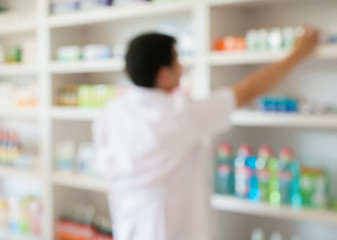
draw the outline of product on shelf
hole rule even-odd
[[[251,156],[252,156],[252,150],[250,146],[246,144],[244,144],[239,147],[238,152],[238,156],[235,158],[234,163],[235,185],[235,195],[239,197],[247,198],[249,195],[251,171],[249,167],[246,164],[247,159]]]
[[[97,175],[93,165],[94,163],[94,149],[92,143],[88,142],[82,142],[78,144],[77,150],[75,144],[72,140],[67,140],[63,142],[56,146],[55,157],[55,166],[57,171],[70,172],[75,172],[80,174],[93,176]]]
[[[16,132],[4,130],[0,130],[0,165],[14,167],[24,169],[30,169],[34,168],[35,160],[35,159],[32,154],[26,153],[23,151],[22,146],[22,142],[20,136]]]
[[[326,207],[328,201],[327,197],[328,193],[328,178],[327,174],[325,170],[321,168],[313,168],[303,167],[301,171],[301,177],[300,181],[301,193],[303,200],[303,205],[307,207],[318,208],[322,208]]]
[[[195,50],[194,43],[194,34],[193,30],[192,23],[188,22],[187,24],[183,25],[179,24],[178,22],[174,21],[170,20],[172,21],[167,21],[160,24],[157,28],[159,33],[165,34],[171,36],[173,36],[177,41],[178,52],[182,55],[185,56],[191,56],[193,55]]]
[[[112,47],[109,46],[104,44],[91,44],[87,45],[83,46],[85,47],[75,46],[63,46],[57,49],[57,61],[68,62],[78,61],[82,60],[87,61],[92,61],[103,60],[112,58]]]
[[[65,86],[59,90],[57,98],[57,104],[61,106],[75,106],[87,108],[101,108],[105,106],[110,100],[122,93],[118,89],[118,88],[112,85],[99,84],[97,85],[87,85]]]
[[[112,5],[123,5],[135,2],[144,2],[148,0],[65,0],[52,0],[50,5],[51,11],[51,13],[56,14],[71,12],[73,12],[83,10],[93,9],[105,7],[108,7]]]
[[[37,236],[41,235],[42,223],[42,206],[41,201],[37,198],[29,196],[23,198],[11,197],[3,197],[3,195],[0,199],[0,227],[1,231],[7,231],[14,234],[31,235]]]
[[[251,235],[251,240],[265,240],[265,236],[263,231],[261,229],[257,228],[255,229],[254,229]]]
[[[5,108],[19,107],[22,108],[36,107],[38,104],[38,88],[36,83],[33,83],[25,85],[19,85],[7,82],[3,82],[5,83],[0,83],[0,107]]]
[[[299,111],[298,106],[299,104],[297,99],[281,95],[275,95],[271,96],[264,96],[259,98],[259,108],[261,111],[270,112],[297,112]]]
[[[234,164],[234,159],[232,155],[232,149],[230,145],[228,144],[223,144],[219,147],[216,162],[215,183],[215,190],[217,193],[224,194],[234,194],[234,170],[233,172]]]
[[[215,43],[214,49],[218,51],[241,51],[246,49],[246,42],[244,38],[240,37],[236,37],[232,36],[233,37],[226,37],[222,39],[217,40]]]
[[[285,204],[292,205],[293,208],[307,207],[314,208],[326,208],[328,205],[329,187],[327,174],[325,170],[320,168],[310,168],[305,166],[301,166],[295,159],[293,150],[289,148],[283,148],[280,152],[278,159],[273,156],[273,151],[269,146],[265,145],[261,147],[257,158],[252,155],[252,151],[250,145],[244,144],[239,147],[238,154],[234,161],[234,170],[231,166],[232,159],[230,153],[231,146],[226,143],[220,145],[216,159],[215,186],[215,191],[220,194],[235,195],[239,197],[259,201],[265,201],[274,205]],[[234,175],[234,182],[228,180]],[[234,193],[230,192],[234,188]]]
[[[294,28],[289,26],[282,29],[278,28],[266,29],[251,29],[247,31],[245,38],[236,36],[227,36],[216,40],[214,46],[214,50],[221,51],[240,51],[247,50],[253,52],[276,52],[281,50],[285,50],[292,49],[295,45],[298,38],[304,31],[302,27],[296,27]],[[335,28],[331,27],[331,34],[328,36],[334,36],[334,29]],[[334,38],[330,38],[333,40]]]
[[[0,63],[10,64],[11,63],[18,63],[31,64],[36,62],[36,44],[34,40],[25,40],[20,43],[11,45],[1,46],[0,49]]]
[[[70,210],[65,211],[61,216],[56,222],[55,230],[56,234],[56,238],[59,240],[71,240],[75,239],[90,240],[113,240],[112,225],[109,217],[104,217],[98,216],[95,212],[95,210],[92,206],[78,205]]]
[[[265,237],[265,234],[262,229],[258,228],[255,228],[252,232],[251,236],[251,240],[264,240],[269,239]],[[270,238],[270,240],[284,240],[280,232],[272,232]],[[299,240],[301,239],[296,236],[292,236],[290,240]]]

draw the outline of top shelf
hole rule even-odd
[[[51,28],[58,28],[92,24],[127,19],[143,17],[150,16],[156,16],[164,14],[174,13],[181,12],[187,12],[192,9],[193,4],[192,1],[186,0],[182,0],[184,1],[179,1],[163,3],[150,3],[148,2],[136,3],[125,6],[109,7],[96,10],[88,11],[80,11],[72,13],[54,15],[49,18],[49,24]]]
[[[273,52],[267,51],[269,52],[248,52],[244,51],[240,52],[211,52],[209,59],[211,65],[214,66],[238,65],[259,64],[270,63],[279,61],[287,57],[292,51],[284,50],[283,51]],[[331,44],[325,45],[319,47],[314,54],[313,57],[317,59],[337,59],[337,44]]]

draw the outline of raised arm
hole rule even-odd
[[[240,107],[248,103],[252,100],[258,96],[267,92],[279,83],[283,78],[288,73],[298,64],[307,57],[314,51],[317,46],[319,42],[319,33],[317,29],[306,27],[304,34],[299,40],[293,52],[284,60],[275,64],[266,67],[254,73],[243,80],[233,87],[236,97],[237,107]]]

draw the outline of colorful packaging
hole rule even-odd
[[[246,43],[245,39],[240,37],[236,37],[232,36],[233,37],[227,37],[217,40],[215,44],[215,50],[220,51],[241,51],[246,49]]]
[[[219,148],[216,160],[215,184],[215,191],[220,194],[234,194],[234,159],[232,155],[232,149],[230,145],[225,143],[219,146]]]
[[[325,170],[321,168],[314,168],[302,167],[301,172],[300,187],[301,185],[301,194],[303,201],[303,205],[307,207],[323,209],[327,207],[328,195],[328,178],[327,174]]]

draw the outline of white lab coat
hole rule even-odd
[[[94,143],[97,151],[97,165],[107,176],[110,190],[109,199],[116,240],[211,240],[209,199],[211,191],[210,177],[207,166],[211,164],[210,160],[201,141],[206,137],[227,130],[230,126],[230,115],[235,106],[235,100],[233,92],[229,89],[222,90],[212,95],[209,99],[201,101],[193,101],[179,94],[169,95],[159,90],[152,90],[134,87],[123,96],[116,100],[112,101],[94,123],[93,128]]]

